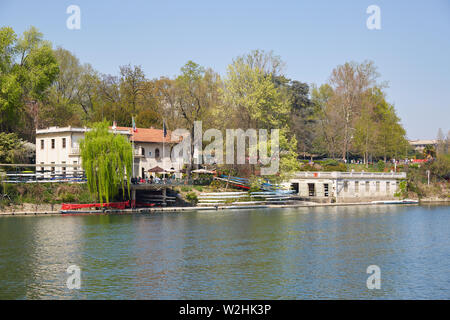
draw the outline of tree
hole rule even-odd
[[[343,127],[339,110],[335,108],[332,102],[334,98],[334,92],[332,87],[328,84],[324,84],[319,87],[313,86],[311,96],[312,102],[315,112],[315,117],[318,119],[316,123],[316,129],[318,133],[313,141],[313,150],[319,153],[326,154],[333,158],[337,156],[341,147],[341,142],[343,139]]]
[[[423,151],[423,156],[426,158],[434,158],[436,155],[436,151],[434,146],[432,145],[426,145]]]
[[[341,154],[343,159],[347,159],[347,154],[351,148],[355,120],[360,113],[366,91],[376,85],[376,80],[379,75],[373,62],[366,62],[360,63],[352,62],[343,64],[333,70],[329,81],[334,91],[334,96],[333,103],[339,114],[343,125],[343,137]]]
[[[133,115],[136,115],[138,111],[138,100],[143,94],[145,81],[146,81],[144,72],[140,66],[134,66],[132,69],[131,65],[120,66],[120,91],[122,103],[126,105],[126,109]]]
[[[290,111],[290,106],[287,100],[276,87],[270,74],[268,76],[263,70],[258,67],[254,67],[246,62],[242,57],[238,57],[228,67],[227,77],[224,84],[224,90],[223,99],[228,108],[227,112],[232,111],[237,117],[238,122],[243,129],[254,128],[280,128],[287,125]]]
[[[9,27],[2,27],[0,33],[0,130],[7,132],[16,132],[22,130],[21,135],[31,140],[34,136],[34,132],[35,126],[27,122],[34,120],[29,115],[30,111],[26,106],[34,106],[34,101],[42,101],[45,95],[47,88],[52,84],[59,72],[58,64],[51,48],[51,44],[43,39],[42,34],[36,28],[32,27],[24,32],[21,37],[17,37],[13,30]]]
[[[120,187],[122,190],[122,194],[125,195],[125,184],[128,189],[128,196],[132,169],[132,148],[131,144],[126,137],[120,134],[115,134],[109,131],[108,122],[102,122],[100,123],[94,123],[91,131],[86,132],[85,137],[80,143],[80,148],[83,168],[87,177],[89,190],[92,194],[96,194],[100,202],[109,202],[114,196],[118,194]]]
[[[280,135],[279,139],[280,145],[280,167],[289,171],[294,170],[292,163],[297,160],[297,141],[294,136],[288,139],[289,127],[289,117],[292,106],[289,100],[290,96],[282,93],[282,89],[275,84],[274,79],[274,75],[262,67],[267,65],[254,62],[262,59],[253,59],[248,60],[248,56],[242,56],[237,58],[228,67],[227,77],[224,82],[223,96],[224,110],[226,114],[221,116],[221,119],[229,119],[223,123],[229,128],[236,127],[246,130],[251,128],[256,129],[280,129]],[[255,171],[255,166],[249,164],[250,170]]]
[[[18,138],[17,134],[11,133],[0,132],[0,163],[21,163],[25,162],[26,153],[26,149],[24,143],[24,141]]]
[[[444,154],[448,153],[447,152],[446,143],[445,138],[443,132],[441,128],[438,129],[437,138],[437,146],[436,151],[437,155]]]
[[[307,149],[311,151],[316,134],[316,129],[317,119],[314,111],[314,107],[309,97],[309,88],[308,84],[295,80],[291,80],[283,76],[272,76],[272,79],[277,87],[290,105],[290,112],[289,121],[290,135],[295,135],[298,140],[298,145],[296,146],[298,150],[302,150],[305,155]]]
[[[219,101],[219,93],[218,89],[220,81],[219,75],[210,69],[206,69],[192,61],[188,61],[181,69],[181,74],[175,80],[175,106],[177,109],[177,114],[183,119],[183,123],[190,132],[191,150],[191,160],[194,155],[194,121],[204,121],[203,128],[207,127],[208,123],[211,122],[209,115],[216,107]],[[188,167],[188,175],[189,177],[192,166],[192,162]]]

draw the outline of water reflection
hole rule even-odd
[[[322,298],[326,299],[373,298],[449,298],[450,269],[449,245],[450,207],[380,206],[371,207],[358,206],[200,212],[177,214],[73,216],[61,217],[1,217],[0,222],[0,298],[7,299],[84,299],[125,298],[136,299],[301,299]],[[366,286],[366,267],[372,264],[380,266],[382,273],[382,290],[368,290]],[[72,264],[80,266],[82,273],[81,290],[66,289],[66,268]]]

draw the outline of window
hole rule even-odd
[[[145,156],[145,148],[141,148],[141,152],[142,156],[146,157]]]
[[[365,183],[365,191],[368,193],[370,190],[370,183],[371,182],[367,181]]]
[[[355,193],[358,193],[359,191],[359,181],[355,181]]]
[[[54,175],[55,173],[55,167],[51,167],[51,174]],[[55,162],[51,162],[51,164],[55,164]]]
[[[311,197],[315,196],[315,184],[313,183],[308,183],[308,186],[309,196],[313,196]]]
[[[376,192],[379,192],[380,190],[380,183],[378,180],[376,183]]]
[[[386,183],[386,193],[389,194],[390,192],[390,183],[388,180]]]
[[[66,174],[66,167],[62,167],[62,173],[64,177]],[[64,161],[62,161],[62,164],[66,164],[66,162]]]
[[[73,172],[75,176],[77,172],[77,167],[75,166],[74,165]],[[73,161],[73,164],[76,165],[77,163],[77,161]]]
[[[54,149],[55,147],[55,139],[51,139],[51,148]]]
[[[160,158],[160,152],[158,148],[156,148],[155,151],[155,158],[158,159]]]
[[[62,138],[62,148],[66,148],[66,138]]]
[[[42,140],[44,139],[40,140],[41,145],[41,149],[44,149],[44,140]]]
[[[44,174],[44,168],[42,165],[41,169],[41,173]],[[41,165],[45,164],[43,163],[45,162],[41,162]],[[43,140],[42,139],[42,141],[43,141]]]
[[[149,150],[148,155],[151,156],[152,154],[151,150],[150,152]]]
[[[145,178],[145,168],[142,168],[141,170],[142,174],[142,178],[146,179]]]
[[[324,184],[324,196],[327,197],[329,196],[329,184]]]
[[[348,192],[348,181],[344,181],[344,192]]]

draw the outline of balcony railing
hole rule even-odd
[[[72,147],[70,151],[70,155],[80,155],[80,148],[78,147]]]
[[[331,178],[335,179],[342,178],[391,178],[402,179],[406,178],[406,172],[347,172],[310,172],[304,171],[306,172],[297,172],[295,175],[296,178],[327,178],[331,179]]]

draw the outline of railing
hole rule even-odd
[[[2,182],[9,183],[31,183],[64,182],[73,182],[82,183],[86,182],[86,178],[83,171],[80,170],[75,172],[65,172],[58,173],[50,171],[39,172],[33,173],[25,173],[9,172],[0,177],[2,180]]]
[[[182,186],[185,185],[196,185],[200,186],[204,185],[208,185],[211,181],[210,179],[170,179],[162,180],[164,179],[154,180],[152,181],[148,179],[142,180],[144,179],[138,179],[138,181],[132,182],[132,185],[157,185],[155,186],[164,185]]]
[[[70,154],[73,155],[79,155],[80,153],[80,148],[78,147],[72,147],[70,151]]]
[[[31,183],[60,182],[86,182],[86,177],[83,170],[70,171],[58,170],[60,168],[53,170],[45,170],[43,171],[39,170],[35,172],[33,171],[13,171],[3,172],[0,176],[0,181],[7,183]]]
[[[310,172],[304,171],[306,172],[298,172],[295,174],[295,178],[331,178],[335,179],[342,178],[390,178],[403,179],[407,177],[405,172],[347,172],[336,172],[338,171],[330,172]]]

